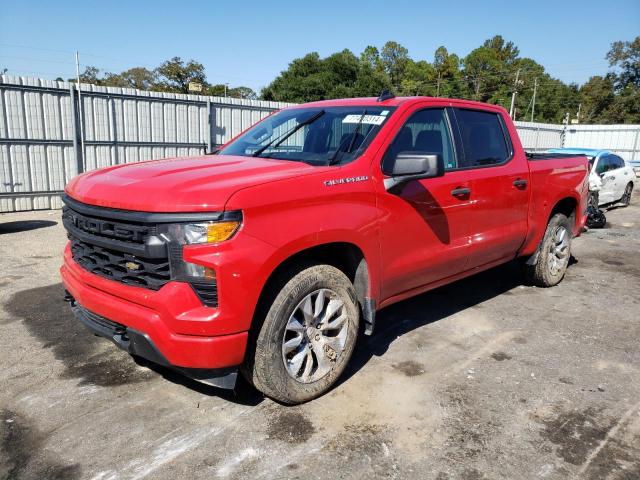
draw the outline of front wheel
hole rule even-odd
[[[305,269],[294,275],[282,288],[273,301],[257,335],[255,346],[243,369],[244,374],[250,382],[267,396],[286,404],[298,404],[312,399],[328,391],[343,371],[353,352],[358,332],[359,310],[353,285],[345,274],[336,268],[328,265],[316,265]]]
[[[632,194],[633,188],[633,183],[629,182],[626,186],[624,193],[620,201],[620,204],[625,207],[629,205],[631,201]]]
[[[571,224],[565,215],[558,213],[553,216],[549,220],[545,234],[538,248],[538,255],[536,263],[532,265],[525,264],[525,274],[529,283],[542,287],[549,287],[557,285],[563,278],[569,263],[571,252],[572,229]]]

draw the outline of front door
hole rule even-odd
[[[381,230],[381,253],[384,270],[382,292],[383,299],[435,282],[463,271],[466,265],[469,240],[469,216],[472,210],[473,200],[465,191],[470,188],[466,172],[450,170],[456,169],[457,161],[448,114],[445,108],[423,108],[419,106],[406,113],[389,148],[380,154],[383,172],[390,172],[396,155],[402,152],[416,152],[441,155],[445,161],[446,173],[443,177],[410,181],[390,191],[382,189],[379,198],[379,205],[388,222],[383,220]]]
[[[616,200],[617,188],[616,184],[615,165],[612,156],[607,154],[599,156],[595,166],[597,174],[601,177],[602,185],[599,194],[599,205],[608,204],[613,202]]]

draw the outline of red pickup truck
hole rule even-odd
[[[75,316],[95,333],[108,338],[131,354],[182,371],[185,375],[217,386],[233,388],[239,371],[263,393],[286,404],[302,403],[327,391],[342,373],[354,349],[360,330],[372,334],[376,311],[401,300],[520,257],[529,281],[540,286],[553,286],[562,280],[569,261],[571,238],[580,234],[585,222],[588,163],[583,155],[526,155],[509,116],[502,107],[461,100],[384,95],[380,97],[324,101],[290,107],[269,116],[221,148],[214,156],[170,159],[109,167],[75,177],[65,188],[63,221],[69,237],[61,273]]]

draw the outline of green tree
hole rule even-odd
[[[119,74],[111,73],[107,73],[102,81],[103,85],[110,86],[128,88],[133,88],[143,90],[153,90],[158,80],[155,72],[143,67],[134,67]]]
[[[410,60],[407,49],[395,41],[387,41],[383,47],[380,54],[380,62],[384,70],[389,76],[391,83],[396,89],[400,90],[400,85]]]
[[[435,96],[437,90],[437,86],[435,82],[436,75],[434,67],[426,61],[418,61],[408,60],[405,71],[402,79],[400,85],[399,93],[403,95],[416,96],[420,95],[427,96]]]
[[[487,102],[497,87],[504,84],[503,80],[506,72],[499,60],[494,50],[488,47],[482,46],[471,51],[463,60],[464,67],[463,72],[464,77],[470,96],[475,100]]]
[[[81,83],[86,83],[98,85],[103,85],[103,80],[100,76],[100,69],[94,66],[86,66],[84,71],[79,75],[79,79]],[[76,78],[72,78],[67,81],[74,82],[77,80]]]
[[[436,87],[436,96],[459,98],[463,96],[463,87],[461,83],[461,79],[460,60],[458,56],[454,54],[450,54],[444,46],[440,46],[435,51],[433,64]]]
[[[199,83],[206,87],[207,85],[205,72],[202,64],[191,59],[185,63],[180,57],[174,57],[166,61],[156,68],[155,72],[159,78],[156,87],[161,90],[179,93],[189,93],[188,86],[190,82]]]
[[[368,45],[362,53],[360,57],[361,62],[369,66],[372,71],[382,71],[383,69],[382,63],[379,51],[377,47]]]
[[[295,59],[289,64],[288,68],[277,77],[266,87],[262,90],[262,97],[267,100],[290,102],[301,102],[317,100],[327,98],[327,86],[323,84],[323,80],[321,77],[323,69],[323,64],[322,60],[317,52],[312,52],[299,59]]]
[[[610,66],[621,70],[615,77],[615,85],[617,89],[621,90],[630,85],[640,89],[640,35],[632,41],[617,41],[613,43],[611,48],[606,57],[609,62]]]

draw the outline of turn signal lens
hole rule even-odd
[[[207,225],[207,243],[215,243],[224,241],[230,238],[236,231],[239,227],[240,223],[236,221],[227,221],[223,222],[219,222],[213,223]]]
[[[216,243],[224,241],[230,238],[237,230],[240,225],[240,221],[223,221],[219,222],[213,222],[193,224],[187,224],[181,226],[184,243],[190,245],[195,244]]]

